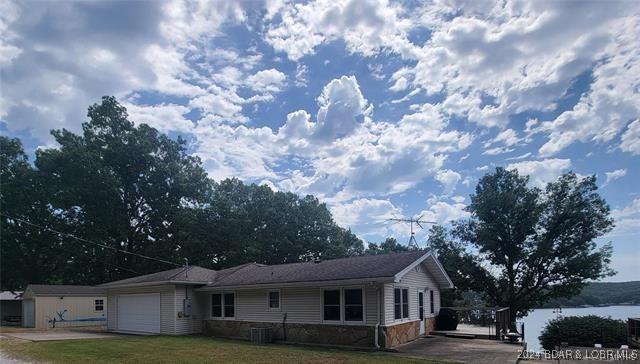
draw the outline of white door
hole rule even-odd
[[[420,321],[419,326],[420,331],[420,335],[424,335],[426,330],[425,330],[424,309],[424,293],[421,289],[418,292],[418,312]]]
[[[35,307],[34,300],[30,299],[22,300],[22,311],[23,327],[35,327]]]
[[[127,331],[149,333],[160,333],[160,293],[142,294],[120,295],[117,298],[117,329],[121,331]]]

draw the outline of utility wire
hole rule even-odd
[[[18,221],[31,226],[47,231],[63,236],[65,236],[87,243],[92,244],[126,254],[140,257],[146,259],[152,260],[179,267],[183,266],[177,263],[136,253],[131,252],[121,249],[116,248],[105,244],[95,242],[82,238],[76,236],[72,234],[61,232],[47,227],[32,223],[28,221],[5,214],[0,212],[0,215],[13,220]]]

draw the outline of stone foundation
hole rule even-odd
[[[384,348],[392,348],[401,344],[414,340],[420,336],[420,321],[416,320],[391,326],[380,328],[386,332],[386,341],[384,344]]]
[[[284,325],[280,323],[256,322],[221,320],[205,320],[203,324],[203,333],[210,336],[238,338],[250,340],[250,329],[253,327],[267,327],[272,329],[273,337],[273,341],[282,341],[328,345],[339,345],[371,348],[375,346],[375,327],[371,326],[341,325],[319,324],[304,324],[288,323]]]
[[[423,320],[425,321],[425,333],[428,334],[435,330],[435,326],[436,318],[434,317],[427,317]]]

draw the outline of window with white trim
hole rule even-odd
[[[268,298],[268,308],[271,310],[279,310],[280,308],[280,291],[270,291],[269,290],[267,300]]]
[[[94,303],[95,309],[95,311],[103,311],[104,309],[104,300],[102,299],[96,299]]]
[[[323,291],[323,321],[341,321],[341,293],[340,289],[327,289]]]
[[[345,314],[344,321],[364,321],[364,309],[363,294],[363,290],[360,288],[349,289],[345,288],[344,291],[344,310]]]
[[[394,288],[394,319],[399,320],[409,317],[409,299],[408,288]]]
[[[231,318],[235,316],[235,294],[231,292],[229,293],[215,293],[211,295],[211,317],[216,318]]]

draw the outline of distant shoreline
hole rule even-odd
[[[612,303],[610,304],[586,305],[572,306],[559,305],[558,307],[563,308],[598,308],[602,307],[623,306],[640,306],[640,303]],[[558,308],[556,307],[536,307],[535,310],[543,309],[547,309],[552,310]]]

